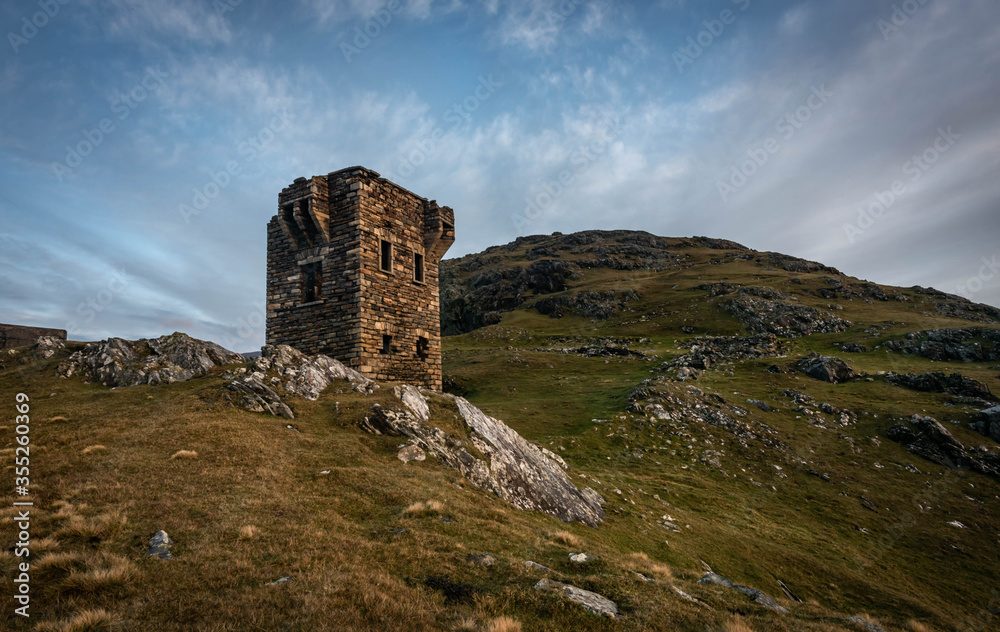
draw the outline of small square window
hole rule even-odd
[[[392,272],[392,243],[386,240],[380,240],[380,269],[387,272]]]
[[[424,256],[418,253],[414,253],[414,270],[413,279],[415,282],[422,283],[424,282]]]
[[[429,340],[424,337],[419,337],[417,343],[417,356],[421,359],[426,360],[429,356]]]
[[[392,342],[392,335],[382,335],[382,347],[379,354],[387,355],[391,354],[392,350],[391,348]]]

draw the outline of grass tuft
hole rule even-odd
[[[567,531],[563,530],[564,531],[558,531],[550,534],[550,537],[554,540],[568,546],[575,548],[579,548],[583,546],[583,542],[581,538]]]
[[[170,458],[170,460],[181,459],[194,459],[198,458],[198,452],[191,450],[179,450],[173,454]]]
[[[113,615],[102,609],[83,611],[69,618],[53,622],[43,622],[37,625],[34,629],[40,632],[96,632],[110,629],[115,621]]]
[[[741,617],[735,616],[732,620],[728,621],[725,626],[725,632],[753,632],[753,630],[745,623]]]
[[[517,620],[507,616],[502,616],[491,620],[484,630],[487,632],[522,632],[522,624]]]
[[[906,624],[906,629],[912,632],[930,632],[930,628],[919,622],[915,620],[911,620]]]
[[[404,515],[420,516],[421,515],[432,515],[438,513],[443,510],[444,506],[442,502],[435,500],[429,500],[427,501],[420,501],[412,503],[403,510]]]
[[[92,452],[99,451],[108,449],[104,445],[96,444],[98,445],[93,445],[85,447],[82,451],[82,454],[88,454]]]
[[[120,588],[134,580],[138,574],[135,567],[126,559],[115,556],[111,556],[107,567],[93,569],[81,572],[72,572],[61,582],[61,587],[64,591],[82,594],[96,595],[103,592]]]
[[[251,539],[257,536],[259,532],[258,528],[253,525],[246,525],[241,528],[238,539],[242,540]]]

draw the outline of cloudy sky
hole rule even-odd
[[[179,330],[244,351],[262,345],[266,222],[276,209],[277,192],[294,179],[360,164],[456,211],[458,239],[449,255],[457,256],[530,234],[627,227],[669,236],[709,235],[824,262],[855,276],[886,284],[932,286],[1000,306],[1000,4],[994,0],[650,1],[286,0],[3,0],[0,25],[6,35],[0,65],[0,322],[67,328],[74,339],[155,336]]]

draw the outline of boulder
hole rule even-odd
[[[775,611],[781,614],[787,614],[788,610],[781,606],[775,599],[759,590],[738,584],[709,570],[699,581],[699,583],[704,583],[720,585],[740,592],[751,598],[755,603]]]
[[[50,358],[59,351],[63,350],[67,346],[64,339],[52,336],[43,336],[38,338],[36,343],[32,348],[32,352],[36,357],[44,359]]]
[[[173,559],[169,549],[175,544],[164,530],[159,530],[148,541],[147,556],[165,560],[169,560]]]
[[[991,438],[1000,444],[1000,406],[995,406],[984,410],[979,413],[977,420],[969,424],[970,428],[982,434]]]
[[[170,335],[154,339],[142,339],[135,341],[113,338],[90,344],[71,355],[69,359],[59,365],[58,372],[61,376],[66,377],[82,373],[108,387],[133,386],[143,384],[153,385],[183,381],[206,374],[214,368],[245,361],[242,355],[229,351],[214,343],[195,339],[183,333],[176,332]]]
[[[886,632],[883,628],[863,617],[859,616],[853,616],[845,620],[846,621],[867,632]]]
[[[618,614],[617,605],[609,599],[597,593],[578,588],[578,587],[549,579],[545,577],[534,585],[535,590],[549,591],[562,593],[566,598],[582,606],[589,611],[597,615],[614,619]]]
[[[424,461],[426,457],[425,452],[417,446],[413,445],[409,445],[402,448],[397,452],[397,456],[403,463],[407,463],[411,461]]]
[[[812,353],[798,362],[796,368],[813,378],[836,384],[847,381],[856,376],[853,370],[846,362],[839,358]]]
[[[336,360],[324,355],[308,356],[287,345],[267,345],[262,348],[261,355],[241,368],[223,374],[228,381],[222,388],[239,396],[233,404],[253,412],[266,412],[272,415],[291,419],[295,417],[289,406],[283,401],[283,397],[296,396],[314,402],[331,383],[346,382],[356,391],[369,394],[378,388],[377,384]]]
[[[890,372],[885,375],[886,381],[893,385],[923,392],[930,392],[943,393],[961,397],[970,397],[989,402],[1000,402],[998,398],[991,393],[988,385],[957,373],[946,374],[940,371],[920,374],[901,374]]]
[[[989,451],[967,448],[952,435],[949,430],[932,417],[915,415],[906,422],[894,425],[887,433],[888,438],[899,443],[912,453],[943,466],[956,469],[970,469],[981,473],[1000,477],[1000,455]]]
[[[402,387],[394,391],[403,407],[373,406],[372,414],[366,418],[362,426],[366,431],[379,434],[406,436],[412,443],[458,471],[474,485],[491,492],[520,509],[541,511],[567,522],[576,521],[595,527],[601,523],[605,515],[597,493],[580,490],[573,485],[564,470],[565,464],[538,446],[529,442],[500,421],[490,417],[461,397],[438,395],[454,401],[468,436],[455,436],[435,427],[423,417],[427,414],[426,397],[413,387]]]

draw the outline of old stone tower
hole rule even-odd
[[[266,343],[287,344],[307,354],[323,353],[339,360],[372,379],[405,381],[441,390],[441,364],[438,263],[455,239],[453,210],[416,195],[360,165],[309,179],[298,178],[278,195],[278,213],[268,223]]]

